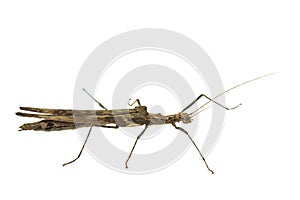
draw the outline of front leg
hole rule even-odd
[[[204,97],[210,101],[208,102],[212,102],[223,108],[227,110],[232,110],[240,106],[241,105],[242,105],[241,103],[234,107],[230,108],[226,107],[223,105],[217,102],[213,99],[204,94],[199,95],[193,102],[192,102],[181,111],[182,112],[183,112],[189,108],[194,104],[200,99],[203,97]]]
[[[204,162],[208,170],[213,174],[214,174],[214,171],[211,170],[208,165],[204,157],[197,146],[192,138],[186,130],[180,127],[177,127],[175,123],[172,123],[173,126],[177,129],[181,131],[187,135],[192,142],[193,144],[196,148]]]

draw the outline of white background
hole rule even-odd
[[[37,1],[12,1],[0,3],[0,22],[1,110],[0,169],[1,199],[18,199],[22,198],[39,199],[101,199],[152,199],[156,198],[215,199],[225,198],[236,199],[271,198],[299,199],[299,141],[299,72],[300,32],[299,28],[300,8],[296,1],[253,1],[245,3],[241,1],[187,1],[180,3],[176,1],[111,1],[107,3],[96,1],[86,1],[82,4],[75,1],[52,1],[48,3]],[[46,133],[28,132],[17,132],[18,126],[26,121],[14,115],[20,105],[29,106],[67,108],[72,107],[74,84],[81,65],[89,54],[100,44],[107,39],[117,34],[134,29],[147,27],[170,29],[186,35],[204,48],[216,65],[226,88],[259,75],[276,71],[281,72],[271,77],[255,82],[226,95],[228,105],[240,102],[245,104],[236,111],[227,114],[222,136],[213,152],[206,158],[216,174],[211,176],[192,147],[178,162],[164,170],[146,175],[130,175],[116,172],[101,165],[85,152],[78,162],[63,169],[60,164],[74,157],[81,145],[75,131]]]

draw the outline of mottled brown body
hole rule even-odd
[[[26,123],[20,126],[20,130],[51,131],[55,131],[73,129],[84,127],[90,127],[90,128],[84,143],[77,157],[71,161],[63,164],[65,166],[74,162],[80,157],[83,150],[90,135],[93,126],[97,126],[109,128],[132,127],[145,125],[145,127],[141,133],[137,137],[129,155],[125,163],[125,167],[128,168],[127,164],[139,139],[140,139],[150,125],[172,124],[174,128],[186,134],[199,153],[207,168],[212,173],[214,173],[209,167],[205,159],[192,138],[186,130],[176,125],[177,122],[190,123],[192,122],[192,118],[207,108],[201,109],[211,102],[227,110],[232,110],[240,106],[241,104],[231,108],[226,107],[213,99],[215,99],[229,91],[248,83],[273,74],[271,73],[245,82],[235,86],[221,93],[213,98],[208,97],[204,94],[201,94],[180,112],[177,114],[164,116],[166,115],[147,113],[147,106],[141,106],[139,99],[137,99],[132,103],[127,104],[131,106],[136,103],[140,105],[132,109],[128,109],[108,110],[84,89],[83,89],[103,110],[76,110],[54,109],[50,109],[26,107],[20,107],[21,110],[30,112],[32,113],[19,112],[15,113],[19,116],[40,118],[43,120],[32,123]],[[208,99],[209,101],[201,106],[201,107],[188,114],[183,112],[185,111],[197,102],[202,97]]]
[[[52,131],[66,130],[70,129],[74,129],[84,127],[99,126],[103,126],[114,125],[118,127],[132,127],[146,125],[154,125],[169,124],[173,123],[178,122],[182,119],[181,114],[169,115],[165,116],[160,114],[156,114],[148,113],[146,106],[138,106],[132,109],[104,110],[78,110],[56,109],[35,108],[29,107],[20,107],[21,110],[33,112],[32,113],[18,112],[16,113],[18,116],[40,118],[44,120],[38,121],[39,122],[27,123],[21,126],[20,125],[20,130]]]

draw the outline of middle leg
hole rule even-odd
[[[137,142],[144,133],[148,127],[147,123],[144,129],[138,136],[136,139],[135,143],[134,144],[128,157],[125,163],[125,167],[128,168],[128,165],[127,164],[129,160],[132,155],[134,149],[137,143]]]

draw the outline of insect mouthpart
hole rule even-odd
[[[176,116],[178,120],[186,124],[187,123],[191,123],[192,121],[191,117],[186,113],[179,112]]]

